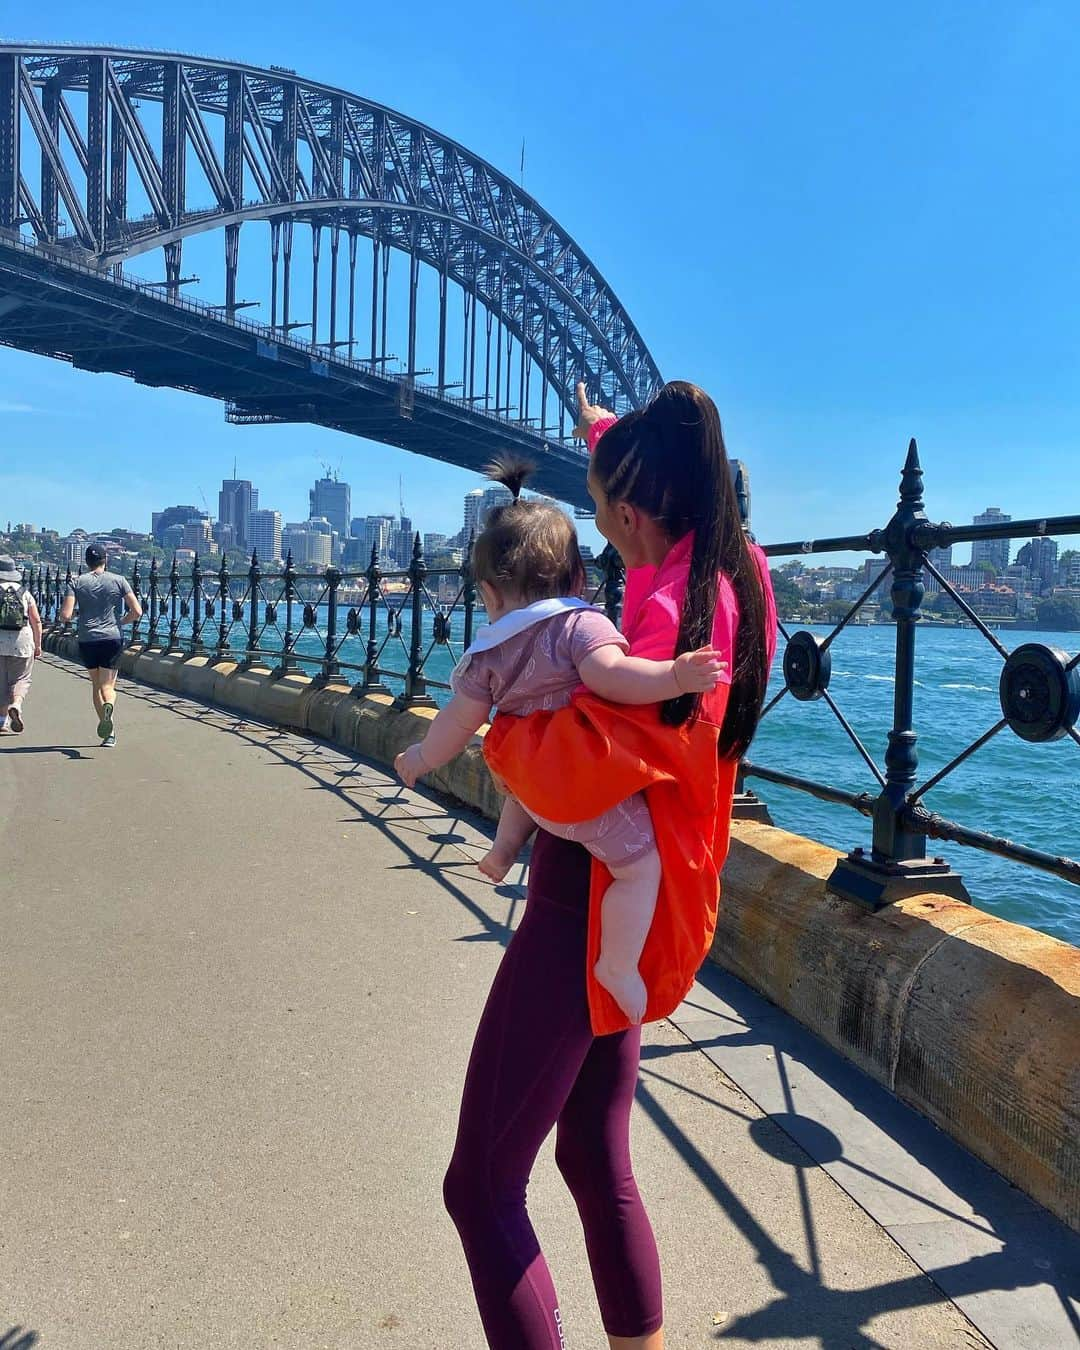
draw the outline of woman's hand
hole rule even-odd
[[[578,421],[573,430],[573,434],[582,439],[587,440],[590,427],[598,421],[613,417],[615,414],[598,405],[593,405],[589,403],[584,382],[578,382],[576,388],[579,410]]]
[[[421,752],[419,743],[410,746],[396,757],[394,764],[395,771],[405,784],[411,788],[415,786],[417,780],[429,771]]]
[[[673,673],[676,684],[681,693],[702,693],[711,692],[720,681],[721,673],[727,669],[728,663],[722,659],[720,652],[710,647],[704,647],[694,651],[681,654],[673,661]]]

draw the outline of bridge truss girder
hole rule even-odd
[[[298,323],[332,351],[367,349],[371,363],[386,366],[388,260],[403,253],[410,266],[405,378],[416,380],[419,266],[433,267],[438,279],[436,382],[445,391],[452,363],[468,398],[525,429],[538,420],[535,438],[545,440],[549,391],[562,429],[574,406],[574,384],[584,377],[593,396],[620,411],[643,404],[661,383],[655,363],[615,294],[571,237],[524,190],[468,150],[409,118],[338,89],[301,80],[292,73],[182,56],[101,48],[51,48],[0,43],[0,231],[28,229],[38,243],[107,269],[156,248],[164,251],[165,280],[175,293],[181,283],[183,243],[193,235],[220,229],[224,241],[225,313],[236,313],[241,227],[249,221],[268,221],[271,231],[270,328],[287,334]],[[311,227],[313,292],[298,299],[293,286],[294,228]],[[361,238],[372,246],[370,310],[358,329],[355,292],[357,243]],[[493,355],[497,372],[492,410],[490,369],[479,392],[477,347]],[[450,333],[448,290],[451,283],[461,289],[462,332]],[[195,166],[211,199],[192,203],[188,189]],[[330,253],[329,315],[317,290]],[[342,314],[339,276],[348,275],[347,318]],[[136,218],[130,209],[139,194],[150,209]],[[60,231],[61,204],[70,222],[70,234]],[[24,165],[35,156],[39,173],[26,175]],[[509,372],[516,357],[516,390]]]

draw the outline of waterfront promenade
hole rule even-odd
[[[38,664],[25,735],[0,737],[0,840],[4,856],[3,1091],[0,1095],[0,1346],[13,1327],[36,1333],[39,1350],[140,1350],[204,1346],[482,1350],[460,1248],[439,1197],[472,1030],[503,947],[521,912],[521,890],[487,885],[475,870],[485,826],[340,750],[155,689],[123,682],[116,751],[98,749],[84,677],[51,657]],[[671,1347],[929,1348],[1072,1345],[1079,1266],[1040,1245],[1040,1211],[733,981],[708,971],[678,1018],[646,1029],[634,1153],[664,1257]],[[529,1199],[555,1274],[573,1350],[602,1345],[579,1226],[546,1148]],[[907,1253],[923,1241],[924,1262],[960,1302],[951,1302]]]

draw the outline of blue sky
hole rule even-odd
[[[286,65],[424,120],[515,176],[526,139],[526,186],[579,241],[618,291],[667,377],[697,380],[718,400],[730,449],[751,464],[756,532],[765,540],[847,532],[885,523],[909,435],[920,440],[931,515],[961,522],[991,503],[1020,516],[1080,510],[1077,470],[1080,435],[1080,36],[1070,4],[906,4],[583,3],[561,18],[549,5],[490,3],[357,6],[332,0],[299,9],[276,0],[191,1],[171,9],[116,0],[90,25],[85,5],[55,0],[40,17],[7,8],[3,37],[144,46]],[[402,475],[407,509],[420,529],[456,529],[461,495],[477,482],[465,473],[314,427],[227,428],[219,404],[0,350],[0,516],[58,526],[148,526],[152,507],[215,496],[234,459],[288,519],[303,518],[320,461],[340,462],[358,514],[394,507]]]

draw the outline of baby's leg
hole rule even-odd
[[[478,865],[480,871],[492,880],[498,882],[503,880],[519,854],[524,844],[536,827],[536,823],[514,797],[506,796],[501,810],[495,838],[492,847]]]
[[[604,896],[601,914],[601,950],[594,972],[598,981],[615,999],[632,1024],[640,1023],[646,1011],[646,988],[637,967],[654,916],[661,876],[661,863],[658,850],[654,847],[624,864],[606,863],[613,879]]]

